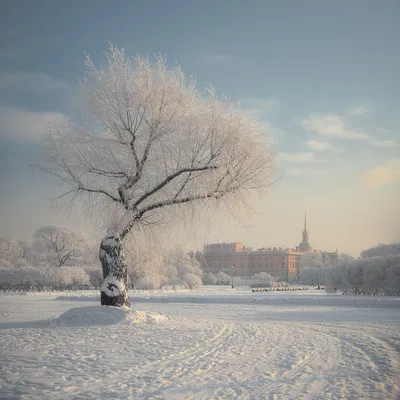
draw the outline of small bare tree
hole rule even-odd
[[[64,228],[53,226],[44,226],[36,231],[34,235],[35,240],[32,248],[34,258],[39,261],[48,263],[56,267],[62,267],[68,262],[79,262],[84,253],[85,247],[85,242],[84,238]]]
[[[127,290],[127,266],[122,250],[122,243],[129,233],[144,224],[150,225],[174,213],[184,215],[206,202],[216,204],[228,201],[235,205],[249,201],[246,195],[261,191],[269,186],[274,156],[269,152],[266,137],[260,134],[259,124],[243,115],[238,106],[226,99],[218,100],[212,88],[206,88],[204,95],[197,92],[193,79],[186,79],[180,68],[167,69],[165,60],[159,57],[153,66],[147,57],[125,58],[123,50],[111,46],[107,67],[96,67],[89,57],[86,58],[87,75],[82,86],[87,114],[100,130],[96,133],[68,123],[50,128],[46,136],[46,157],[39,169],[58,178],[62,192],[60,196],[86,195],[92,207],[119,213],[119,220],[110,228],[101,242],[99,255],[102,264],[104,281],[101,287],[101,305],[130,306]]]

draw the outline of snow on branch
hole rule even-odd
[[[87,72],[82,86],[85,110],[97,132],[69,123],[50,127],[45,139],[46,150],[44,159],[37,169],[56,178],[60,194],[58,198],[79,195],[101,197],[105,206],[102,210],[120,209],[125,215],[118,224],[122,238],[145,214],[147,219],[153,212],[161,219],[176,205],[184,212],[189,206],[194,207],[202,200],[210,199],[218,204],[223,199],[237,205],[252,198],[246,194],[263,191],[270,186],[274,157],[268,146],[267,136],[263,135],[257,122],[246,117],[238,105],[225,98],[219,99],[211,86],[199,93],[194,79],[187,79],[179,67],[168,69],[165,60],[159,56],[153,65],[147,57],[126,58],[122,49],[112,46],[107,56],[108,66],[97,68],[88,56],[85,61]]]

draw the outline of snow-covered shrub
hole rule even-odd
[[[28,268],[0,269],[0,290],[18,290],[26,291],[35,290],[39,291],[46,290],[60,290],[83,289],[89,287],[89,276],[81,267],[64,267],[60,268],[52,267],[47,268],[39,267],[33,268]]]
[[[177,247],[165,253],[160,268],[160,273],[165,277],[164,280],[168,281],[172,279],[179,279],[185,282],[186,286],[190,288],[196,288],[202,285],[202,271],[200,263],[194,258],[185,253],[180,247]]]
[[[355,260],[336,268],[332,268],[326,272],[325,276],[326,280],[326,285],[330,288],[335,288],[339,290],[344,294],[365,295],[400,295],[400,254],[398,255],[389,255],[385,257],[381,256]]]
[[[161,284],[161,289],[168,290],[173,290],[188,289],[188,284],[187,286],[186,282],[181,279],[172,279],[167,281],[166,281]]]
[[[91,267],[89,268],[85,268],[85,272],[86,272],[89,278],[89,282],[90,286],[96,289],[99,289],[101,285],[103,278],[102,270],[101,267]]]
[[[380,244],[376,246],[362,251],[361,254],[361,258],[366,259],[364,258],[379,257],[377,256],[385,257],[389,255],[395,255],[400,254],[400,243],[393,243],[391,244]]]
[[[208,285],[215,285],[217,281],[217,279],[214,273],[204,273],[202,279],[203,284]]]
[[[1,260],[0,261],[0,269],[12,269],[14,268],[13,264],[10,261],[3,259]]]
[[[13,267],[18,268],[28,268],[29,266],[29,265],[28,261],[24,258],[20,257],[17,257],[13,259]]]
[[[276,281],[278,280],[265,272],[260,272],[260,273],[250,276],[238,277],[234,278],[234,285],[239,286],[247,286],[255,288],[266,287],[264,288],[271,287],[282,287],[289,284],[285,282]]]
[[[203,275],[203,284],[227,285],[231,283],[231,277],[227,274],[221,271],[220,272],[214,273],[207,273]]]
[[[5,260],[11,262],[13,258],[22,256],[23,248],[22,250],[21,244],[18,240],[12,237],[5,236],[1,236],[0,239],[0,259],[1,261]]]
[[[80,289],[88,287],[90,284],[89,276],[88,275],[83,268],[77,267],[62,267],[58,268],[52,268],[53,272],[53,276],[55,281],[55,285],[59,286],[60,288],[75,289]]]
[[[182,279],[187,285],[190,289],[197,288],[201,286],[202,286],[202,281],[201,276],[191,272],[187,272],[189,273],[184,274],[182,278]]]
[[[313,285],[325,285],[326,283],[326,276],[329,271],[331,271],[332,267],[309,267],[307,268],[305,267],[300,269],[299,273],[300,281],[306,284]]]
[[[140,290],[154,290],[159,289],[161,285],[161,281],[159,276],[157,275],[150,275],[145,277],[138,279],[134,282],[134,288]]]

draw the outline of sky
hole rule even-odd
[[[109,42],[124,48],[127,55],[166,55],[169,64],[179,63],[186,74],[196,77],[199,87],[212,83],[219,94],[239,101],[246,112],[257,117],[270,138],[273,150],[277,153],[276,182],[250,218],[222,223],[212,229],[201,229],[195,242],[179,243],[185,246],[200,246],[203,242],[240,241],[254,248],[265,246],[295,247],[301,241],[304,213],[307,209],[310,241],[314,248],[358,255],[361,250],[377,244],[400,241],[400,46],[400,4],[397,0],[279,1],[256,0],[183,1],[174,0],[122,1],[114,2],[98,0],[12,1],[2,0],[0,17],[0,234],[29,240],[36,228],[46,224],[56,224],[98,235],[103,233],[94,232],[92,222],[79,215],[67,215],[59,210],[50,210],[47,201],[54,193],[50,186],[32,174],[29,164],[42,151],[41,138],[49,121],[61,121],[66,117],[79,120],[79,80],[84,77],[84,51],[97,63],[104,61]]]

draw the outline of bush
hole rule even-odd
[[[203,275],[203,279],[202,280],[203,284],[227,285],[231,283],[231,277],[227,274],[223,272],[219,272],[217,273],[207,273]]]
[[[79,267],[63,267],[59,268],[55,267],[39,268],[31,268],[0,269],[0,290],[19,291],[28,291],[35,290],[39,291],[48,290],[67,290],[88,289],[90,282],[89,277],[85,270]]]
[[[384,257],[374,257],[357,260],[352,261],[339,267],[324,271],[326,284],[331,288],[335,288],[339,290],[344,294],[363,295],[400,295],[400,255],[391,255]]]
[[[194,273],[190,272],[187,273],[182,276],[182,279],[187,285],[190,289],[199,288],[197,287],[202,286],[202,280],[200,276]]]
[[[137,279],[134,283],[134,285],[135,289],[142,290],[155,290],[160,288],[161,286],[161,280],[159,276],[157,275],[150,275],[143,278]]]
[[[188,289],[188,286],[185,281],[184,281],[180,279],[172,279],[167,281],[166,281],[161,284],[161,289],[168,290],[173,290]]]
[[[102,285],[103,276],[101,267],[93,267],[89,268],[85,268],[85,272],[86,272],[89,278],[89,285],[95,289],[100,289],[101,283]]]

